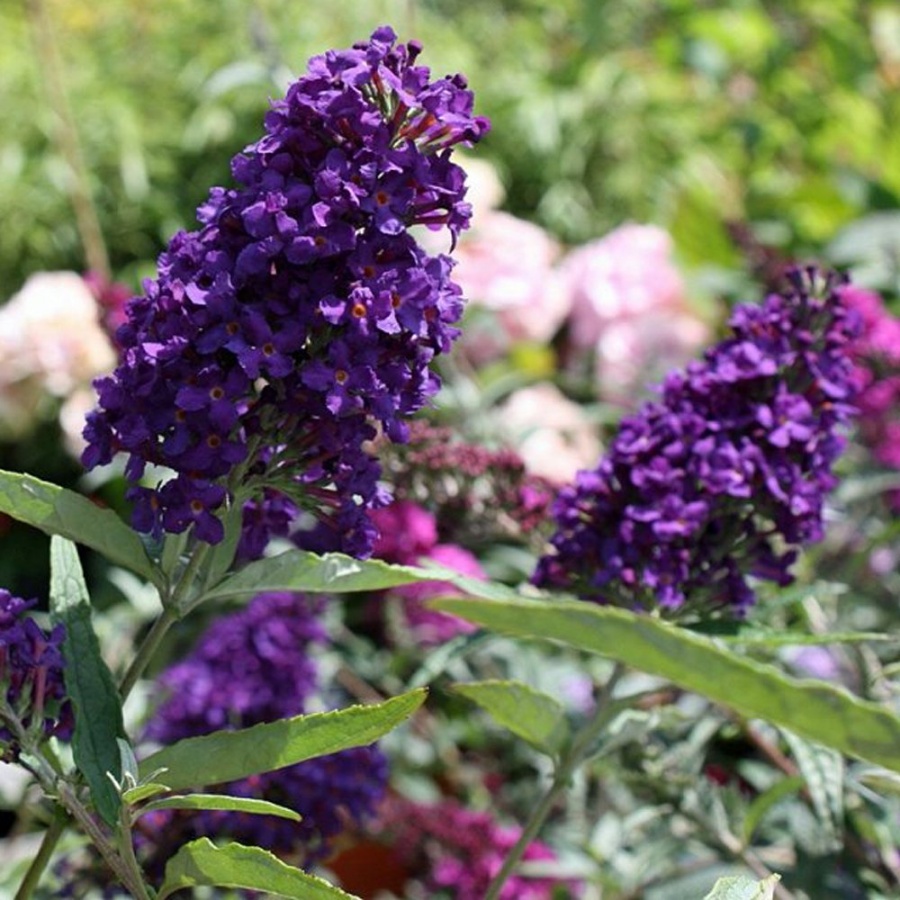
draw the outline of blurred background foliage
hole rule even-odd
[[[479,152],[497,165],[507,189],[506,208],[576,245],[629,220],[653,222],[670,230],[685,267],[727,270],[741,266],[732,225],[749,226],[752,236],[796,256],[836,249],[837,262],[864,262],[873,247],[900,247],[896,214],[900,184],[900,7],[892,0],[731,0],[480,0],[379,0],[300,4],[286,0],[230,0],[208,5],[179,0],[8,0],[0,5],[0,106],[0,207],[6,212],[0,242],[0,299],[12,295],[32,271],[67,268],[82,270],[103,259],[101,247],[86,255],[84,220],[74,214],[81,194],[93,203],[113,275],[136,287],[174,230],[189,226],[210,185],[227,183],[229,157],[258,137],[267,104],[314,53],[365,38],[377,24],[389,21],[403,38],[416,37],[426,45],[424,60],[437,74],[464,70],[477,94],[479,110],[493,119],[493,132]],[[896,264],[883,255],[872,279],[896,288]],[[66,115],[77,133],[78,151],[67,145]]]

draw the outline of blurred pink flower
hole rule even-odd
[[[856,403],[859,410],[858,423],[859,438],[879,464],[891,469],[900,469],[900,319],[892,314],[878,294],[849,283],[841,290],[850,310],[855,310],[861,318],[861,332],[854,344],[856,368],[855,375],[858,392]],[[900,510],[900,491],[890,491],[889,500],[894,510]]]
[[[494,313],[501,327],[497,340],[503,349],[518,341],[546,342],[556,333],[569,312],[569,299],[555,265],[561,251],[557,242],[539,226],[501,211],[492,211],[474,223],[473,229],[460,241],[454,255],[458,263],[453,274],[469,301]]]
[[[708,328],[691,310],[687,298],[685,284],[672,258],[673,244],[667,232],[654,225],[625,224],[607,235],[572,251],[562,263],[561,270],[571,297],[569,332],[571,344],[576,350],[594,351],[596,359],[595,368],[600,396],[610,401],[629,404],[647,385],[659,380],[671,369],[683,365],[709,338]]]
[[[661,382],[668,372],[681,366],[696,355],[697,351],[709,341],[710,334],[706,324],[688,313],[665,310],[657,314],[644,316],[636,319],[624,319],[610,324],[602,333],[596,344],[595,371],[599,393],[605,400],[625,405],[632,405],[648,386]]]
[[[380,533],[373,548],[373,556],[392,563],[405,564],[415,564],[419,557],[428,554],[438,541],[436,519],[432,514],[417,504],[403,500],[398,500],[385,507],[370,511],[370,517]]]
[[[111,369],[115,365],[116,357],[110,341],[99,323],[99,310],[92,294],[82,278],[74,272],[45,272],[31,276],[20,291],[0,309],[0,355],[4,363],[0,381],[0,428],[9,437],[22,436],[34,425],[51,399],[64,399],[78,389],[89,384],[93,377]]]
[[[481,900],[521,833],[517,826],[503,827],[487,812],[469,810],[453,799],[443,799],[432,805],[419,804],[398,796],[389,796],[381,809],[377,830],[381,839],[388,838],[412,880],[418,883],[419,890],[410,891],[409,896],[445,897],[449,900]],[[555,853],[544,843],[534,840],[527,845],[523,855],[524,866],[507,880],[500,893],[501,900],[550,900],[555,897],[569,897],[580,894],[581,886],[576,880],[544,875],[528,877],[528,863],[550,865],[557,861]]]
[[[653,225],[625,224],[607,235],[570,252],[562,266],[572,297],[571,325],[573,341],[585,348],[594,346],[607,326],[613,323],[667,310],[683,310],[685,305],[685,289],[683,281],[672,260],[672,241],[667,232]]]
[[[462,160],[468,179],[467,200],[473,207],[471,228],[460,236],[452,255],[456,263],[452,276],[460,285],[474,315],[469,316],[459,342],[459,349],[476,365],[482,365],[504,355],[517,342],[547,343],[558,330],[569,313],[569,296],[556,265],[561,255],[561,245],[540,226],[498,209],[504,198],[504,191],[493,165],[482,160]],[[425,233],[419,236],[429,252],[447,252],[451,250],[433,233]]]
[[[458,635],[474,631],[476,626],[458,617],[429,609],[425,601],[441,597],[457,597],[464,596],[461,591],[450,582],[423,582],[395,588],[393,594],[401,599],[402,627],[409,632],[415,643],[424,646],[431,646],[443,643]],[[477,558],[467,550],[455,544],[438,544],[431,549],[426,558],[419,561],[426,564],[431,562],[462,575],[482,580],[487,577]]]
[[[520,389],[511,394],[499,409],[499,427],[525,462],[528,471],[557,484],[568,483],[577,471],[595,465],[602,449],[595,427],[586,416],[583,407],[565,397],[553,384],[546,382]]]
[[[431,562],[462,575],[483,579],[486,575],[477,558],[467,550],[457,545],[439,543],[435,516],[422,507],[409,501],[396,501],[387,507],[373,511],[372,518],[381,533],[372,551],[375,557],[395,564],[412,565]],[[398,636],[424,646],[429,646],[445,642],[458,634],[474,631],[474,626],[458,617],[431,610],[425,605],[427,600],[438,597],[461,596],[461,591],[449,582],[422,582],[394,588],[388,594],[399,602]]]

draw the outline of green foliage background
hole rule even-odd
[[[74,176],[58,142],[58,117],[48,100],[47,73],[27,10],[40,2],[52,21],[65,85],[114,274],[136,286],[175,229],[192,226],[194,210],[212,184],[227,183],[229,157],[258,136],[267,96],[276,96],[310,55],[366,37],[378,23],[390,22],[403,38],[416,37],[426,45],[423,60],[436,72],[465,71],[495,129],[480,152],[496,162],[507,185],[509,210],[545,225],[567,242],[584,242],[629,219],[656,222],[672,230],[685,264],[730,267],[739,261],[723,223],[749,221],[762,239],[798,254],[818,251],[849,223],[872,212],[897,210],[900,190],[900,10],[891,0],[733,0],[727,3],[684,0],[382,0],[300,4],[287,0],[226,0],[216,5],[164,0],[149,4],[130,0],[22,0],[0,4],[0,107],[0,206],[6,213],[0,248],[0,297],[10,296],[32,270],[86,267],[71,202]]]

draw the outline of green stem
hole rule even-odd
[[[138,875],[138,879],[143,887],[142,893],[138,895],[139,900],[152,900],[153,893],[146,887],[141,874],[141,869],[134,852],[131,827],[132,823],[131,816],[131,811],[127,804],[123,803],[120,809],[118,835],[118,844],[119,852],[126,866]]]
[[[56,806],[53,817],[43,836],[40,846],[25,875],[15,895],[13,900],[29,900],[37,886],[54,852],[56,846],[68,823],[69,818],[62,806]]]
[[[107,281],[110,277],[110,264],[90,186],[90,177],[84,157],[76,123],[65,88],[66,79],[50,16],[43,0],[26,0],[26,9],[30,20],[37,56],[40,64],[37,69],[43,80],[51,107],[57,118],[56,138],[61,153],[72,172],[71,198],[76,220],[88,267]]]
[[[146,885],[141,874],[131,868],[118,852],[116,848],[67,783],[61,782],[55,788],[60,803],[78,823],[123,886],[135,897],[145,900],[150,900]],[[50,793],[53,787],[49,790],[45,785],[45,792]]]
[[[624,673],[624,667],[617,662],[598,699],[594,715],[576,735],[569,748],[557,764],[551,785],[531,814],[519,838],[505,859],[503,865],[492,881],[483,900],[498,900],[503,886],[521,859],[530,843],[535,839],[541,827],[560,796],[568,787],[573,774],[610,721],[620,708],[619,704],[613,703],[611,698],[614,687]]]
[[[164,607],[163,611],[154,623],[141,645],[122,679],[120,686],[120,694],[123,702],[128,696],[161,644],[164,637],[170,628],[179,618],[178,614],[170,607]]]

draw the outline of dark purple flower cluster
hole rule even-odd
[[[430,806],[416,803],[397,797],[387,801],[379,817],[379,835],[391,839],[391,845],[413,881],[419,885],[423,896],[448,898],[454,900],[481,900],[520,834],[520,829],[502,827],[489,814],[470,810],[449,799]],[[578,885],[571,880],[513,875],[506,882],[500,894],[501,900],[545,900],[578,894]],[[549,847],[538,841],[531,841],[523,856],[524,863],[553,863],[557,858]]]
[[[797,546],[821,539],[824,495],[835,485],[832,465],[845,443],[839,432],[853,412],[853,368],[849,354],[858,318],[847,309],[837,276],[796,269],[789,274],[789,289],[768,296],[761,306],[738,306],[729,323],[732,335],[707,351],[703,359],[664,380],[660,400],[646,404],[635,416],[624,419],[614,440],[596,470],[579,472],[574,484],[560,492],[554,510],[558,530],[552,540],[554,552],[540,560],[533,580],[539,585],[573,591],[586,599],[638,609],[656,606],[681,610],[689,603],[741,613],[756,599],[747,576],[788,584]]]
[[[85,464],[92,468],[125,451],[136,529],[157,535],[194,528],[197,538],[215,544],[224,536],[220,511],[228,502],[245,502],[266,487],[328,524],[331,548],[366,556],[374,536],[365,509],[379,502],[378,465],[363,446],[376,435],[375,423],[393,441],[406,439],[405,418],[428,402],[439,384],[428,363],[450,347],[463,306],[459,288],[450,280],[451,259],[427,255],[409,232],[410,226],[446,227],[454,238],[469,220],[463,171],[450,160],[452,145],[475,143],[487,129],[486,120],[472,115],[473,98],[461,75],[430,81],[429,69],[414,64],[421,48],[416,44],[396,45],[393,31],[379,28],[368,42],[311,59],[308,70],[266,114],[264,136],[231,161],[238,189],[214,188],[198,211],[199,231],[177,233],[159,260],[158,277],[128,304],[128,321],[116,332],[122,360],[112,376],[98,380],[99,407],[87,418]],[[176,475],[157,487],[139,485],[148,465],[164,466]]]
[[[21,748],[16,732],[20,729],[29,730],[40,721],[42,736],[55,736],[65,740],[71,739],[74,726],[73,712],[66,691],[63,676],[64,662],[61,649],[66,630],[59,624],[48,634],[33,619],[23,614],[36,602],[23,600],[0,588],[0,689],[3,693],[6,708],[0,712],[0,759],[10,761],[18,758]]]
[[[260,593],[245,609],[215,620],[186,659],[165,671],[157,681],[166,698],[147,725],[146,738],[165,743],[222,729],[244,727],[301,714],[318,688],[317,667],[309,651],[327,637],[320,619],[322,600],[291,593]],[[376,746],[350,749],[225,785],[220,790],[233,795],[257,797],[282,804],[299,812],[302,822],[229,812],[184,813],[164,810],[139,818],[136,837],[139,853],[150,871],[159,871],[171,852],[183,842],[200,836],[225,837],[310,860],[326,855],[332,839],[349,826],[373,815],[387,785],[387,760]]]

